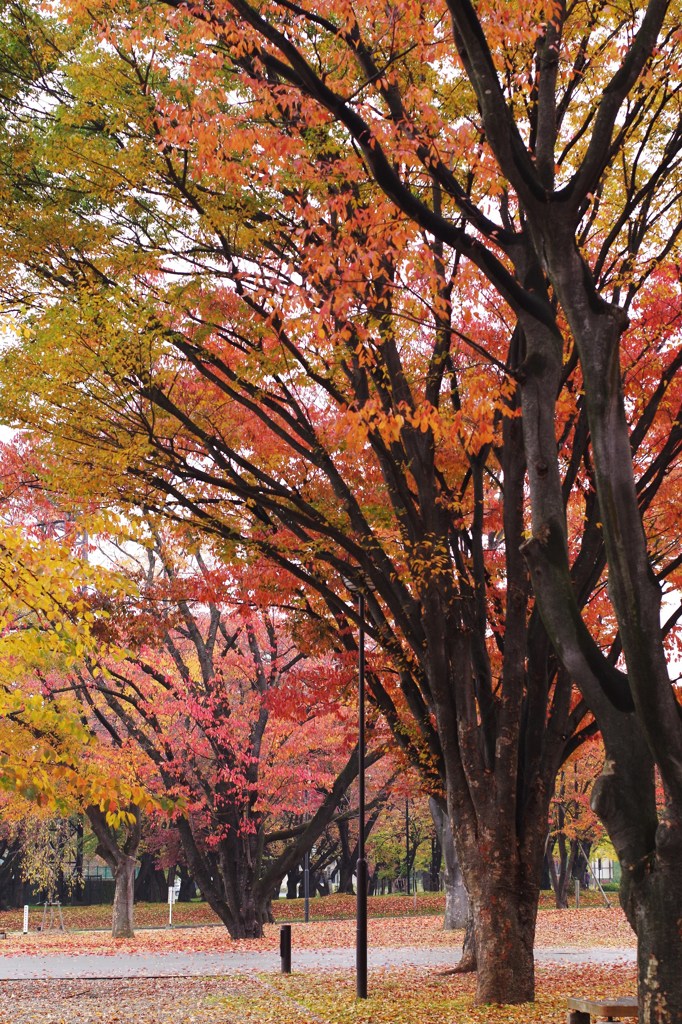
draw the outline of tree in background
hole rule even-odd
[[[599,739],[592,739],[565,763],[558,776],[552,805],[547,850],[550,877],[558,909],[565,909],[568,905],[569,886],[572,880],[584,878],[589,872],[590,849],[604,837],[604,828],[589,804],[593,787],[601,771],[604,758],[603,747]],[[554,851],[558,852],[558,866],[555,860]]]
[[[306,656],[287,635],[285,617],[275,608],[258,608],[258,577],[232,572],[226,564],[212,567],[199,549],[186,553],[182,533],[148,535],[146,544],[117,552],[117,566],[139,586],[139,597],[116,606],[107,599],[107,641],[126,651],[125,658],[80,665],[74,673],[53,679],[51,694],[69,693],[91,725],[119,749],[135,748],[150,790],[181,798],[182,808],[174,820],[189,870],[205,898],[235,938],[261,936],[272,895],[334,817],[336,809],[358,770],[353,721],[338,699],[348,682],[340,665],[330,658]],[[382,753],[375,742],[367,761],[371,764]],[[299,824],[286,826],[292,814]]]
[[[0,785],[48,812],[48,818],[86,813],[99,842],[98,850],[111,866],[116,882],[112,923],[114,937],[132,937],[132,888],[142,808],[161,807],[163,803],[152,799],[140,780],[140,761],[130,747],[115,748],[99,741],[97,730],[89,728],[82,711],[60,693],[53,693],[55,679],[62,679],[76,666],[89,663],[94,674],[102,672],[95,665],[101,643],[99,635],[107,615],[101,608],[93,609],[91,593],[106,588],[111,601],[116,599],[123,578],[105,574],[81,561],[80,551],[74,552],[70,537],[50,537],[34,521],[21,529],[14,523],[3,523],[0,551],[0,581],[2,585],[0,653]],[[55,871],[59,871],[60,856],[53,842]],[[44,857],[39,872],[47,882]],[[47,889],[54,890],[54,878]]]

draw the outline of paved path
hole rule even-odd
[[[276,952],[235,952],[226,953],[176,952],[160,954],[126,954],[32,955],[0,956],[0,980],[38,979],[152,977],[193,976],[220,976],[249,971],[280,972],[280,958]],[[370,968],[414,965],[446,968],[452,966],[460,952],[456,948],[427,949],[414,947],[396,948],[381,948],[369,949],[368,962]],[[595,962],[635,962],[637,952],[631,948],[573,948],[546,947],[535,949],[535,961],[571,964]],[[355,966],[355,951],[351,947],[324,951],[292,950],[292,970],[349,969]]]

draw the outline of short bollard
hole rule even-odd
[[[282,925],[280,931],[280,944],[281,972],[287,974],[291,974],[291,925]]]

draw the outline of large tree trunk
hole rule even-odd
[[[537,909],[537,896],[523,899],[509,884],[509,879],[489,877],[478,898],[472,898],[472,904],[476,950],[477,972],[476,1003],[516,1003],[532,1001],[535,993],[533,950]]]
[[[632,887],[631,899],[634,911],[637,942],[639,1020],[643,1024],[672,1024],[682,1021],[682,938],[679,909],[682,905],[682,882],[679,859],[669,860],[658,856],[655,870],[644,875],[640,882]]]
[[[557,515],[560,499],[553,420],[555,386],[552,381],[561,373],[561,346],[544,344],[539,330],[529,325],[527,364],[534,369],[523,381],[523,401],[533,513],[533,539],[525,548],[545,626],[565,667],[576,680],[601,729],[606,752],[605,770],[593,789],[592,806],[605,823],[622,867],[621,903],[638,937],[640,1024],[671,1024],[681,1019],[682,991],[679,922],[682,917],[682,890],[670,880],[667,864],[679,862],[682,845],[679,805],[675,798],[675,778],[682,758],[674,759],[676,736],[671,734],[669,752],[662,733],[678,730],[678,710],[671,693],[661,656],[658,595],[655,580],[648,564],[633,482],[627,427],[624,421],[617,354],[618,319],[602,306],[595,311],[582,296],[582,318],[576,313],[573,292],[581,295],[583,264],[577,255],[573,273],[562,279],[558,253],[553,276],[572,323],[576,339],[587,356],[583,361],[586,385],[595,391],[587,405],[595,460],[600,465],[597,492],[609,563],[609,589],[622,631],[629,677],[617,672],[603,657],[581,620],[569,571],[565,522]],[[669,774],[667,820],[658,819],[654,782],[655,762]],[[662,724],[659,737],[651,724],[657,720]],[[548,424],[544,435],[536,428],[538,423]],[[572,246],[564,239],[563,252],[569,254]],[[609,450],[614,473],[609,475]]]
[[[528,1002],[534,1000],[535,984],[533,949],[539,897],[539,871],[525,870],[524,865],[505,855],[505,851],[499,847],[491,852],[485,872],[475,865],[469,874],[471,915],[467,928],[462,958],[452,973],[462,973],[473,969],[477,970],[476,1004]]]
[[[457,972],[464,971],[474,959],[477,971],[476,1004],[528,1002],[534,1000],[535,986],[533,949],[540,890],[539,884],[545,844],[546,817],[538,814],[521,841],[517,838],[515,823],[492,803],[487,823],[480,816],[477,832],[472,835],[463,827],[456,833],[456,843],[470,901],[472,924]]]
[[[233,939],[262,937],[264,924],[270,920],[270,896],[264,892],[258,882],[258,860],[255,849],[257,837],[252,835],[240,836],[230,833],[211,851],[200,848],[193,834],[190,822],[182,818],[177,824],[185,856],[190,870],[205,899],[225,926]]]

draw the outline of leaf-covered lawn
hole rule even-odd
[[[115,940],[106,932],[32,932],[27,935],[11,932],[0,947],[0,953],[7,955],[53,953],[57,952],[114,954],[122,951],[149,952],[191,951],[220,952],[234,950],[277,950],[279,946],[279,926],[267,926],[264,939],[233,942],[224,928],[207,927],[148,930],[139,929],[133,940]],[[620,909],[582,908],[578,910],[556,911],[540,910],[537,933],[537,946],[634,946],[635,938]],[[462,932],[443,932],[441,917],[426,915],[421,917],[373,918],[368,923],[368,942],[373,947],[452,947],[454,963],[462,938]],[[352,947],[355,941],[355,924],[353,920],[295,923],[292,927],[292,949],[310,949]]]
[[[0,1021],[4,1024],[137,1024],[445,1024],[557,1024],[565,1019],[566,996],[573,994],[598,996],[635,994],[635,970],[631,967],[540,967],[537,976],[537,1003],[515,1007],[473,1007],[473,977],[444,977],[431,970],[406,969],[370,973],[368,1001],[357,1002],[352,974],[328,972],[284,976],[237,976],[220,979],[135,979],[123,981],[13,982],[0,985]]]
[[[400,894],[372,897],[368,901],[369,918],[441,915],[444,910],[444,893],[419,893],[416,898]],[[89,906],[63,906],[62,912],[66,929],[108,929],[111,925],[111,907],[107,905]],[[343,894],[335,894],[310,900],[310,917],[314,921],[353,919],[355,912],[355,896]],[[190,925],[196,926],[220,923],[209,906],[205,902],[176,903],[173,909],[173,921],[175,925]],[[168,921],[168,905],[163,903],[138,903],[135,907],[135,922],[140,927],[164,927]],[[304,910],[303,899],[290,900],[282,899],[273,902],[274,917],[278,923],[303,920]],[[0,911],[0,930],[21,931],[23,920],[23,909]],[[599,892],[585,890],[580,897],[581,907],[604,908],[603,898]],[[40,925],[43,914],[43,906],[32,906],[30,910],[30,927],[33,932]],[[542,893],[540,907],[548,909],[555,905],[551,893]],[[608,894],[612,904],[617,906],[617,894]]]

